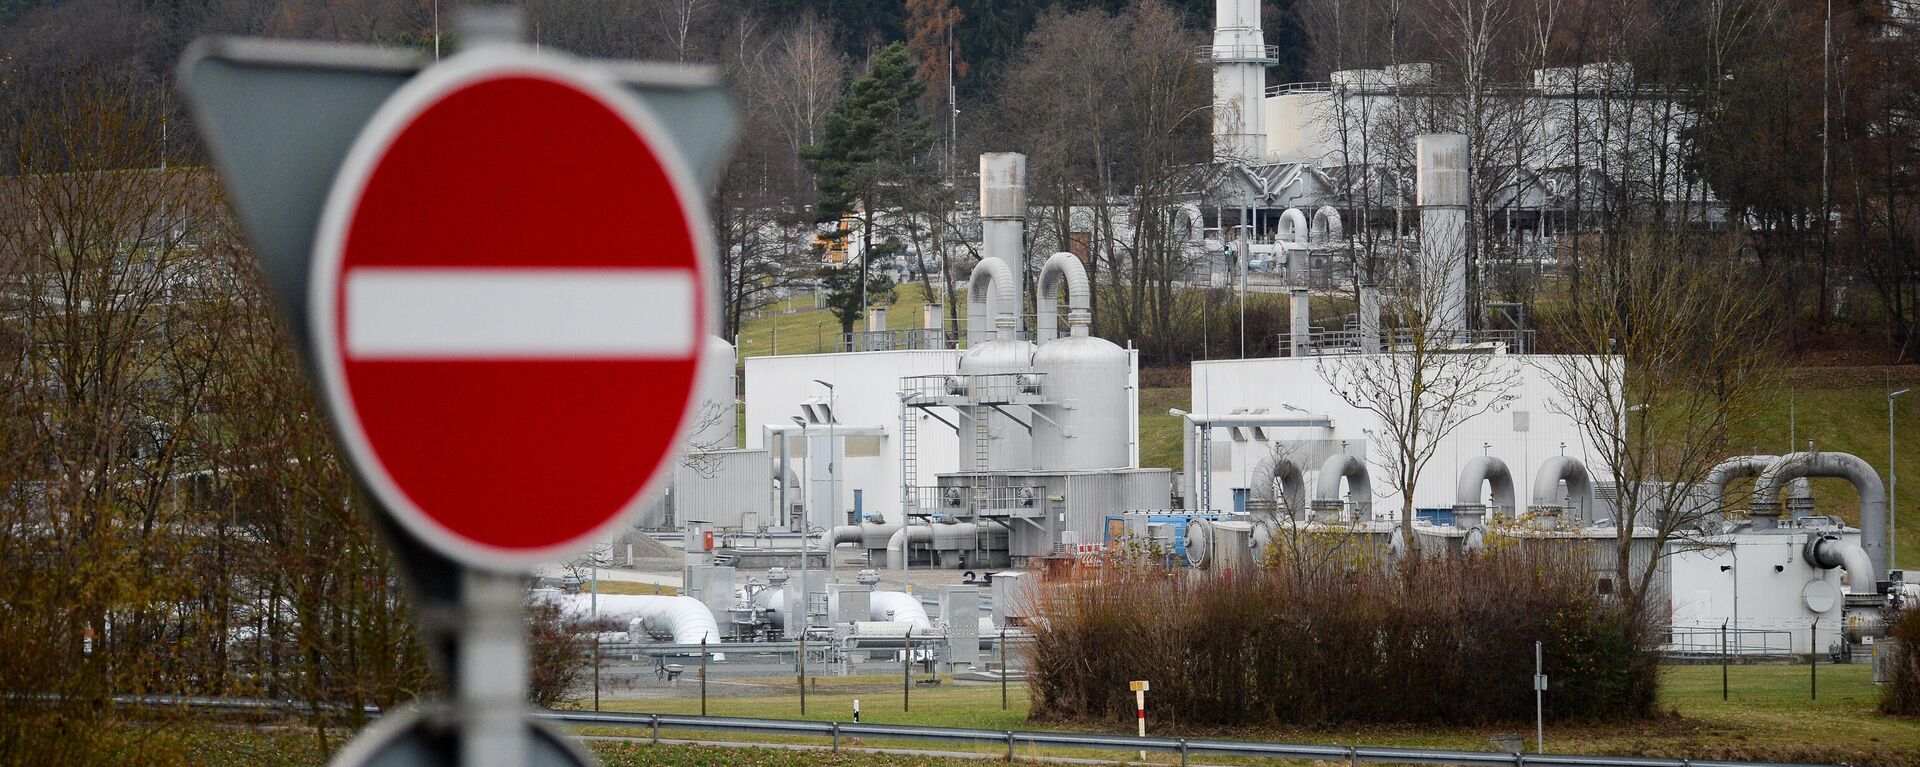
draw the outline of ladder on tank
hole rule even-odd
[[[916,408],[903,399],[901,407],[900,446],[900,483],[902,490],[901,523],[905,523],[917,508],[916,488],[917,484],[917,425]]]

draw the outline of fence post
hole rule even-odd
[[[708,659],[707,648],[707,638],[703,636],[700,645],[701,658],[700,669],[700,681],[701,713],[703,717],[708,715],[707,694]]]
[[[1720,621],[1720,700],[1726,700],[1726,621]]]
[[[805,672],[806,651],[805,640],[805,631],[801,630],[799,637],[798,651],[796,659],[800,714],[804,718],[806,714],[806,695]]]
[[[1817,700],[1817,659],[1818,655],[1817,634],[1818,619],[1816,617],[1810,627],[1809,639],[1810,695],[1812,700]]]
[[[910,712],[910,694],[912,657],[911,652],[911,635],[912,629],[910,625],[905,636],[905,648],[903,652],[903,713]]]
[[[840,748],[840,743],[839,722],[832,722],[831,726],[833,750],[837,752]]]
[[[1006,742],[1007,746],[1006,753],[1006,761],[1010,762],[1014,761],[1015,755],[1015,735],[1011,729],[1006,732]]]
[[[601,709],[600,698],[600,682],[601,652],[600,639],[597,633],[594,640],[593,655],[593,689],[594,711],[598,713]]]
[[[1187,767],[1188,763],[1188,745],[1185,738],[1179,738],[1179,750],[1181,767]]]
[[[1000,653],[1002,706],[1003,710],[1008,709],[1008,679],[1009,669],[1007,661],[1006,630],[1003,625],[1000,632],[999,655]]]
[[[651,740],[653,745],[659,745],[660,740],[659,731],[659,714],[651,714]]]

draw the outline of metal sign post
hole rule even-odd
[[[1548,681],[1543,668],[1543,644],[1540,640],[1535,642],[1536,670],[1533,681],[1533,685],[1536,696],[1536,753],[1544,753],[1544,710],[1543,705],[1544,693],[1547,689]]]
[[[1138,736],[1144,738],[1146,734],[1146,721],[1145,694],[1149,691],[1150,685],[1148,680],[1136,680],[1129,683],[1130,690],[1136,695],[1136,717],[1138,725]],[[1143,761],[1148,757],[1143,749],[1139,755]]]
[[[522,47],[517,7],[461,8],[461,38],[472,48],[439,64],[418,53],[380,47],[223,38],[197,40],[183,57],[177,78],[274,297],[332,409],[337,430],[399,562],[431,661],[448,683],[449,700],[382,717],[335,758],[336,765],[585,765],[593,760],[528,717],[523,572],[533,564],[568,555],[630,514],[657,468],[632,462],[631,428],[621,435],[623,451],[580,463],[605,480],[598,501],[576,505],[559,528],[526,524],[528,504],[460,501],[501,477],[466,464],[486,458],[458,433],[503,412],[484,399],[513,400],[514,391],[460,378],[468,370],[544,367],[563,385],[569,366],[631,367],[669,356],[690,401],[698,348],[711,309],[704,193],[722,168],[738,122],[730,97],[714,68],[579,60]],[[606,294],[609,284],[656,293],[690,312],[674,337],[596,333],[604,312],[632,302]],[[687,240],[663,249],[650,231],[645,247],[567,247],[552,234],[626,228],[670,208]],[[514,206],[514,196],[556,191],[594,189],[594,201],[640,194],[658,205]],[[549,246],[536,255],[504,249],[463,264],[467,239],[487,243],[518,232]],[[515,306],[544,306],[512,323],[458,322],[459,309],[499,308],[505,297]],[[659,445],[645,460],[669,462],[686,415],[666,406],[678,418],[648,426]],[[542,387],[561,405],[578,408],[598,398],[558,384]],[[541,279],[547,271],[597,268],[605,283]],[[531,119],[508,91],[566,105]],[[636,261],[584,263],[594,252],[619,253]],[[522,270],[514,280],[487,280],[496,266]],[[682,255],[676,264],[651,261],[668,250]],[[471,154],[506,150],[505,162]],[[589,436],[592,416],[575,422]],[[514,148],[531,161],[511,162]],[[474,486],[444,482],[462,476]]]

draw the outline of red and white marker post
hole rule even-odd
[[[1146,720],[1145,695],[1150,687],[1148,680],[1136,680],[1129,683],[1130,690],[1134,692],[1136,697],[1136,708],[1138,728],[1138,736],[1144,738],[1146,735]],[[1147,757],[1146,752],[1143,748],[1140,752],[1140,758],[1144,761]]]

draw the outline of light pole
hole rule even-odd
[[[1888,535],[1888,570],[1897,568],[1897,533],[1896,529],[1898,500],[1897,491],[1897,474],[1895,444],[1895,400],[1909,393],[1912,389],[1904,389],[1888,393],[1889,477],[1889,498],[1887,527]]]
[[[840,513],[837,474],[837,445],[834,431],[837,418],[835,407],[835,388],[832,384],[819,379],[813,381],[823,386],[828,390],[829,396],[827,411],[827,421],[829,434],[828,455],[829,489],[831,500],[831,520]],[[837,566],[833,549],[830,545],[827,552],[827,558],[833,581],[838,584]]]
[[[802,511],[800,528],[801,536],[801,597],[798,614],[800,616],[797,634],[803,635],[810,626],[810,616],[809,557],[810,520],[812,505],[810,501],[811,479],[810,476],[801,483],[803,490],[801,496]],[[809,469],[812,455],[812,448],[805,419],[799,416],[792,416],[791,420],[797,425],[803,435],[803,440],[808,446]],[[790,616],[794,606],[789,604]]]

